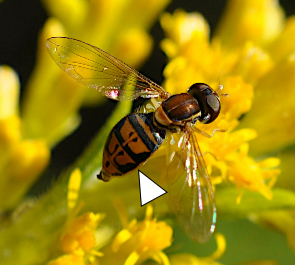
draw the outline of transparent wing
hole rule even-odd
[[[178,144],[178,148],[172,151],[168,159],[169,163],[167,172],[168,192],[170,196],[169,200],[172,208],[180,224],[190,238],[198,242],[204,242],[208,241],[215,229],[216,219],[216,210],[213,190],[209,176],[207,172],[205,163],[201,155],[201,153],[195,135],[191,128],[191,131],[182,135]]]
[[[169,94],[163,88],[118,59],[104,51],[96,47],[81,41],[75,39],[63,37],[53,37],[48,39],[46,45],[49,52],[54,61],[69,75],[76,80],[84,85],[94,88],[107,97],[116,100],[133,100],[139,97],[146,98],[160,97],[164,99],[168,98]],[[130,90],[125,88],[129,86]]]

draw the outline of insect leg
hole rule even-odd
[[[213,137],[216,132],[226,132],[227,130],[218,129],[214,129],[211,134],[209,134],[201,130],[194,126],[193,128],[194,132],[195,132],[204,136],[208,138],[209,138]]]

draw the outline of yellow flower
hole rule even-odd
[[[164,71],[166,90],[174,94],[184,92],[193,84],[197,82],[204,82],[217,89],[220,83],[224,89],[223,93],[228,93],[229,97],[221,97],[221,113],[214,123],[208,125],[202,124],[197,124],[198,128],[210,134],[216,128],[228,131],[224,133],[217,133],[210,139],[199,136],[199,144],[203,153],[208,153],[204,157],[213,183],[229,180],[235,184],[240,190],[245,189],[259,192],[271,200],[272,194],[271,189],[280,171],[275,169],[279,164],[279,160],[275,158],[257,161],[248,154],[248,148],[250,143],[250,151],[256,148],[251,145],[255,138],[260,142],[264,141],[269,147],[274,138],[267,131],[267,121],[260,119],[260,114],[266,111],[251,111],[259,96],[270,99],[270,92],[260,96],[260,90],[265,89],[276,91],[277,87],[273,82],[262,85],[260,80],[271,73],[274,79],[274,71],[275,63],[265,46],[273,41],[283,27],[283,14],[279,6],[274,5],[274,1],[265,1],[261,2],[253,1],[229,1],[227,10],[217,32],[210,41],[209,27],[202,15],[195,13],[188,14],[179,10],[172,15],[164,13],[161,22],[167,36],[161,45],[170,60]],[[255,120],[260,121],[256,125],[248,119],[248,115],[256,116]],[[272,104],[267,104],[266,98],[262,106],[270,109]],[[270,33],[268,28],[275,29]],[[251,15],[255,12],[255,20]],[[277,80],[280,75],[276,74]]]
[[[27,139],[22,136],[22,120],[19,116],[18,104],[19,96],[19,83],[18,78],[14,71],[9,66],[1,66],[0,69],[0,176],[0,212],[10,209],[13,209],[28,189],[48,164],[50,155],[48,147],[43,139]]]
[[[199,258],[193,255],[188,253],[174,254],[169,256],[169,260],[171,265],[220,265],[221,263],[215,261],[218,259],[223,255],[226,247],[226,242],[224,237],[220,234],[216,234],[215,236],[217,245],[217,250],[211,255],[207,257],[205,257]],[[152,262],[151,262],[147,265],[152,265],[156,263]]]
[[[255,96],[253,99],[251,110],[244,116],[239,127],[250,127],[256,130],[258,137],[250,143],[251,153],[256,155],[260,155],[281,149],[295,142],[294,134],[289,133],[294,127],[294,119],[291,118],[295,113],[294,101],[290,99],[294,97],[294,42],[295,21],[293,17],[286,18],[282,9],[277,1],[264,0],[262,1],[229,1],[228,5],[216,35],[227,50],[234,49],[239,49],[250,44],[257,50],[250,49],[247,57],[240,61],[239,68],[244,64],[244,69],[249,69],[253,68],[251,72],[260,72],[259,68],[265,70],[252,81],[255,85]],[[272,106],[271,102],[275,102],[276,107]],[[252,64],[254,58],[256,63]],[[244,37],[240,37],[243,33]]]
[[[10,67],[6,66],[2,66],[0,69],[0,91],[1,95],[0,100],[0,118],[2,119],[13,116],[18,114],[19,86],[19,82],[18,78],[16,74]]]
[[[47,263],[47,265],[70,265],[68,264],[75,265],[85,265],[85,263],[83,257],[76,254],[70,254],[68,255],[64,255],[58,258]]]
[[[70,221],[66,226],[61,237],[61,248],[64,253],[80,253],[84,255],[91,252],[96,246],[96,241],[95,230],[98,224],[103,218],[103,214],[95,214],[91,212],[88,212]]]
[[[153,259],[156,263],[161,264],[169,265],[169,260],[162,250],[170,246],[172,242],[172,228],[162,221],[157,221],[156,218],[152,218],[153,210],[151,206],[147,204],[147,209],[145,219],[142,221],[132,220],[127,227],[120,231],[115,237],[111,246],[109,246],[103,249],[104,255],[101,259],[102,264],[121,264],[130,265],[141,264],[148,259]]]
[[[264,47],[275,40],[283,29],[285,20],[285,16],[284,12],[277,1],[264,0],[260,1],[251,0],[245,1],[235,1],[231,0],[227,2],[227,7],[224,12],[223,17],[219,25],[216,36],[222,39],[223,44],[229,47],[236,48],[240,46],[243,47],[246,43],[250,41],[255,45]]]
[[[105,216],[102,214],[96,214],[89,212],[77,217],[75,216],[80,208],[78,202],[81,179],[82,175],[80,169],[75,169],[70,176],[68,187],[68,194],[67,198],[68,204],[68,220],[65,226],[62,230],[58,245],[59,251],[63,254],[50,261],[47,265],[64,264],[68,262],[73,262],[73,264],[88,264],[88,261],[93,262],[97,261],[97,256],[102,264],[127,264],[125,265],[140,264],[150,258],[161,264],[169,265],[169,260],[162,250],[170,246],[172,242],[172,228],[163,221],[159,222],[154,218],[152,218],[153,210],[151,206],[147,207],[146,215],[144,220],[139,222],[134,219],[123,229],[115,236],[111,245],[109,238],[103,230],[98,230],[98,225]],[[97,252],[97,248],[106,245],[101,252]],[[122,219],[127,218],[121,210]],[[122,220],[124,224],[127,221]]]
[[[230,160],[230,158],[227,160],[231,167],[228,172],[228,178],[239,188],[246,188],[253,191],[257,191],[264,195],[266,198],[271,199],[272,197],[272,193],[270,188],[272,188],[276,180],[276,176],[281,172],[277,169],[273,169],[265,170],[266,169],[275,167],[279,165],[279,159],[274,158],[270,158],[257,162],[252,158],[248,156],[248,144],[246,143],[240,146],[239,153]],[[238,198],[239,203],[240,198]],[[266,181],[271,180],[268,182]]]
[[[98,245],[97,234],[97,227],[100,222],[104,218],[104,214],[96,214],[89,212],[77,217],[75,215],[79,209],[79,205],[77,205],[82,175],[80,169],[75,169],[71,174],[69,179],[67,200],[68,204],[68,220],[61,234],[58,245],[61,253],[64,254],[50,261],[47,265],[68,264],[88,264],[89,260],[92,264],[96,259],[97,257],[102,256],[102,253],[96,250]]]

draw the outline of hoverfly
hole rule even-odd
[[[203,83],[193,84],[186,93],[171,95],[163,88],[118,59],[96,47],[75,39],[63,37],[53,37],[48,40],[46,45],[51,56],[58,66],[73,78],[84,85],[94,88],[110,99],[121,101],[126,100],[134,100],[138,98],[158,98],[162,101],[155,108],[153,112],[147,113],[131,113],[119,121],[110,132],[104,148],[102,169],[97,178],[107,182],[113,177],[121,177],[145,163],[164,141],[167,134],[176,133],[180,138],[177,144],[177,150],[170,153],[168,159],[167,180],[171,206],[179,222],[189,237],[198,242],[206,242],[214,232],[216,221],[216,210],[213,189],[195,134],[200,133],[212,137],[216,129],[210,136],[194,127],[197,121],[208,124],[216,119],[220,111],[220,95],[207,85]],[[129,92],[128,87],[132,86],[133,90]]]

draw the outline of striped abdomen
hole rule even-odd
[[[112,130],[109,135],[106,142],[103,155],[103,165],[101,173],[97,177],[105,181],[109,181],[112,176],[121,176],[139,167],[157,150],[164,140],[166,135],[166,130],[155,127],[153,123],[153,113],[143,114],[145,113],[133,113],[128,115],[118,122]]]

